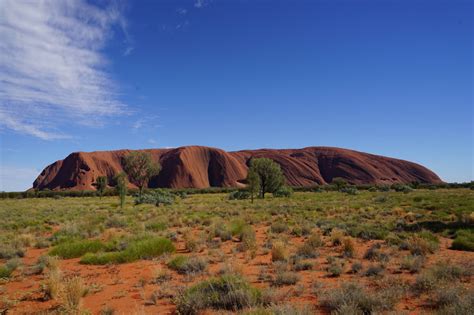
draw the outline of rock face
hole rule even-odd
[[[188,146],[172,149],[157,149],[143,150],[151,153],[154,161],[159,161],[163,168],[160,174],[150,180],[149,187],[190,188],[225,187],[239,187],[244,185],[250,159],[260,157],[270,158],[280,164],[289,186],[312,186],[330,183],[334,177],[341,177],[353,184],[378,184],[409,183],[415,181],[422,183],[440,183],[441,179],[435,173],[420,165],[406,161],[344,149],[328,147],[309,147],[301,149],[266,149],[229,152],[214,148],[198,146]],[[95,179],[99,176],[107,176],[111,184],[116,173],[123,171],[122,164],[123,157],[131,150],[116,150],[118,151],[77,152],[46,167],[34,182],[33,188],[57,190],[94,190]]]

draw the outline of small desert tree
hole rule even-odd
[[[249,169],[247,177],[247,187],[251,197],[251,200],[252,204],[254,200],[254,196],[258,194],[260,187],[260,179],[258,175],[254,169],[250,168]]]
[[[257,174],[259,181],[259,192],[260,198],[264,198],[266,192],[272,193],[278,190],[284,183],[284,177],[279,164],[270,159],[266,158],[256,158],[251,160],[250,165],[249,173],[253,172]]]
[[[135,151],[127,155],[124,160],[124,169],[128,176],[131,182],[136,185],[139,189],[139,196],[141,196],[143,191],[144,187],[148,185],[149,180],[154,176],[158,175],[161,169],[161,165],[158,163],[153,161],[150,153],[142,151]]]
[[[102,197],[106,188],[108,184],[108,178],[105,176],[98,176],[96,180],[96,187],[99,194],[100,198]]]
[[[115,176],[116,186],[116,190],[119,196],[120,200],[120,205],[122,209],[124,205],[127,192],[127,187],[128,183],[127,176],[125,173],[121,172]]]
[[[337,190],[340,190],[348,185],[347,181],[343,178],[339,177],[336,177],[332,179],[331,184],[335,186]]]

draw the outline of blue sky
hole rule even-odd
[[[197,0],[183,1],[46,1],[40,5],[34,2],[1,0],[0,11],[0,131],[1,159],[0,190],[22,190],[30,187],[34,179],[45,166],[74,152],[130,148],[174,147],[193,144],[217,147],[229,150],[260,148],[295,148],[320,145],[342,147],[409,160],[425,165],[447,181],[473,181],[473,1],[445,0],[276,1]]]

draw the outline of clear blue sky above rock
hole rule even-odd
[[[238,1],[234,0],[194,1],[53,1],[40,4],[3,0],[0,9],[0,121],[1,161],[0,191],[28,189],[43,167],[72,152],[133,148],[174,147],[193,144],[217,147],[227,150],[262,148],[295,148],[320,145],[342,147],[414,161],[427,166],[447,181],[469,181],[473,179],[473,2],[456,0],[444,1],[431,0],[291,1]]]

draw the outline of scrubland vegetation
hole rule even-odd
[[[474,307],[474,191],[467,188],[451,189],[375,188],[362,190],[340,183],[341,187],[304,192],[279,189],[261,199],[250,200],[250,194],[241,198],[241,193],[196,194],[165,190],[145,191],[137,198],[127,196],[122,208],[119,199],[102,192],[103,197],[65,197],[0,200],[0,312],[8,310],[14,313],[69,313],[118,314],[122,312],[164,314],[168,313],[189,314],[231,312],[243,314],[359,314],[402,313],[471,314]]]

